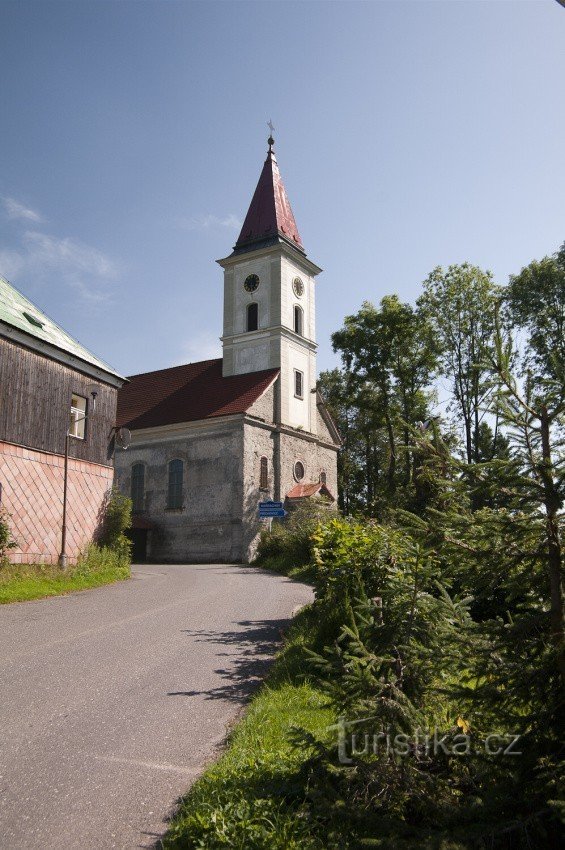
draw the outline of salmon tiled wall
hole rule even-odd
[[[60,554],[64,476],[64,457],[36,451],[0,441],[0,482],[2,489],[2,505],[11,515],[12,533],[20,546],[9,553],[10,560],[16,563],[42,562],[56,563]],[[104,499],[113,482],[113,468],[69,458],[68,470],[67,521],[67,554],[73,562],[81,550],[90,542],[99,526]]]

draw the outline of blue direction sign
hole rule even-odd
[[[267,501],[259,502],[259,518],[285,517],[287,513],[284,509],[283,502]]]

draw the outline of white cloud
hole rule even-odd
[[[24,243],[27,247],[28,257],[36,264],[62,270],[73,274],[85,272],[99,278],[114,279],[117,275],[117,270],[115,264],[101,252],[83,243],[67,238],[59,238],[35,231],[25,231],[23,238]]]
[[[189,362],[196,362],[211,359],[215,359],[221,357],[221,343],[217,336],[210,332],[202,332],[195,335],[181,345],[181,353],[177,361],[176,365],[182,365]]]
[[[22,234],[19,248],[0,249],[0,273],[12,280],[24,283],[26,279],[41,282],[56,280],[73,289],[83,301],[87,302],[92,306],[112,299],[111,283],[118,278],[118,269],[114,261],[98,250],[77,240],[58,237],[34,230],[27,230]]]
[[[229,214],[223,217],[219,217],[211,214],[203,214],[192,217],[179,219],[179,227],[189,230],[204,230],[212,228],[222,227],[236,230],[241,228],[242,223],[238,217],[233,214]]]
[[[39,213],[10,197],[3,196],[2,199],[5,211],[9,220],[18,219],[39,223],[43,220]]]
[[[15,280],[19,275],[25,264],[24,257],[17,251],[9,249],[0,249],[0,272],[6,279]]]

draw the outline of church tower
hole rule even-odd
[[[322,270],[307,258],[279,170],[273,147],[274,141],[271,135],[268,140],[268,153],[239,237],[231,255],[218,261],[224,271],[223,377],[239,375],[275,368],[281,369],[277,390],[278,424],[311,433],[317,432],[316,389],[315,277]]]

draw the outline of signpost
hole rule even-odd
[[[281,518],[286,516],[287,514],[283,506],[283,502],[267,501],[259,502],[258,511],[260,519],[272,519],[273,517],[277,517]]]

